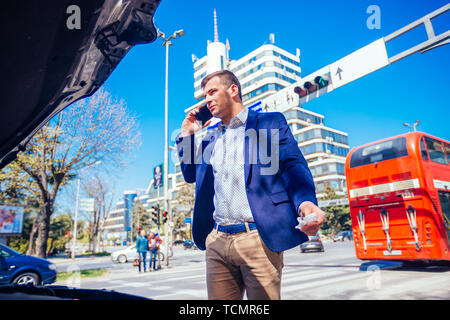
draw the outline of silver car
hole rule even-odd
[[[123,263],[130,262],[138,258],[139,256],[137,252],[136,245],[132,245],[128,247],[127,248],[116,251],[111,254],[111,257],[112,261],[116,261],[119,263]],[[159,251],[159,261],[163,261],[165,257],[165,248],[162,244]],[[169,253],[169,257],[173,257],[173,252],[170,248]]]

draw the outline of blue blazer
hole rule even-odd
[[[292,248],[308,240],[307,235],[294,227],[298,224],[298,208],[303,201],[310,201],[317,205],[314,182],[306,161],[300,151],[283,114],[278,112],[270,112],[260,113],[249,110],[245,129],[246,134],[245,143],[245,159],[244,166],[246,193],[257,229],[262,239],[269,249],[278,252]],[[217,129],[209,130],[200,145],[196,147],[194,135],[176,138],[177,148],[181,168],[185,181],[189,183],[196,183],[195,191],[195,201],[192,226],[194,242],[200,250],[205,250],[205,239],[214,227],[213,213],[214,209],[214,177],[212,167],[207,158],[211,153],[216,139]],[[274,171],[274,161],[278,161],[278,170]],[[267,162],[267,157],[272,158],[271,164]],[[276,146],[272,151],[271,146]]]

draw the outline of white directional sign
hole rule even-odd
[[[318,206],[321,208],[333,206],[344,206],[349,204],[349,202],[348,198],[344,198],[340,199],[326,200],[318,201]]]
[[[388,65],[389,61],[384,40],[383,37],[362,48],[352,53],[330,65],[330,72],[334,89],[344,85],[368,74]]]
[[[94,198],[82,198],[81,200],[80,198],[79,210],[82,211],[93,212],[94,210]]]
[[[181,212],[186,211],[190,211],[192,208],[192,206],[184,205],[179,205],[175,207],[176,211]]]

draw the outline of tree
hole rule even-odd
[[[173,218],[174,222],[174,228],[173,230],[174,234],[181,234],[183,238],[191,238],[191,235],[185,231],[186,227],[185,218],[191,217],[194,206],[195,200],[195,184],[185,184],[179,189],[176,197],[174,201],[175,209],[176,213]],[[177,207],[183,207],[190,208],[187,210],[177,210]]]
[[[123,100],[115,101],[106,90],[101,88],[92,97],[80,101],[69,107],[54,118],[38,132],[29,142],[25,151],[19,154],[16,160],[3,170],[2,174],[12,174],[21,170],[27,174],[30,185],[30,192],[39,203],[39,214],[35,217],[30,234],[30,244],[28,253],[45,258],[47,250],[47,241],[50,229],[50,218],[54,211],[55,200],[60,189],[76,177],[80,170],[101,160],[104,170],[121,167],[126,164],[124,156],[134,150],[140,143],[140,133],[137,121],[134,116],[130,115]]]
[[[22,237],[8,237],[8,245],[20,252],[29,254],[30,247],[30,243],[34,241],[37,235],[36,225],[40,215],[36,213],[39,210],[38,195],[39,190],[37,185],[32,178],[15,163],[14,163],[0,171],[0,203],[3,205],[16,206],[20,206],[24,208],[24,219],[22,233]]]
[[[333,206],[322,208],[326,214],[325,221],[321,228],[324,233],[334,235],[338,232],[342,230],[350,230],[352,225],[351,226],[350,210],[348,205],[344,206]],[[336,199],[343,198],[346,196],[342,196],[336,195],[334,188],[330,185],[326,183],[325,190],[325,195],[321,200],[331,200]]]
[[[134,236],[135,238],[138,234],[138,228],[140,228],[147,231],[151,228],[152,224],[151,218],[149,213],[143,204],[139,199],[135,199],[134,204],[132,210],[132,227],[133,233],[132,237],[134,242]]]
[[[106,178],[101,176],[97,173],[86,180],[83,184],[83,189],[87,196],[94,199],[94,211],[86,214],[88,225],[87,233],[88,237],[90,251],[95,253],[97,250],[97,241],[99,233],[103,230],[104,223],[108,218],[113,204],[114,192],[113,188],[108,183]]]
[[[73,222],[70,214],[60,214],[54,217],[51,217],[51,221],[48,241],[48,253],[52,253],[55,249],[59,251],[64,251],[67,243],[70,241],[70,237],[68,235],[72,229]]]

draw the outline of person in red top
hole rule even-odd
[[[152,262],[153,264],[153,271],[157,271],[156,266],[156,262],[158,251],[160,248],[160,244],[162,243],[162,239],[156,233],[156,235],[152,232],[151,232],[148,237],[148,243],[150,254],[149,267],[149,271],[151,271],[152,267]]]

